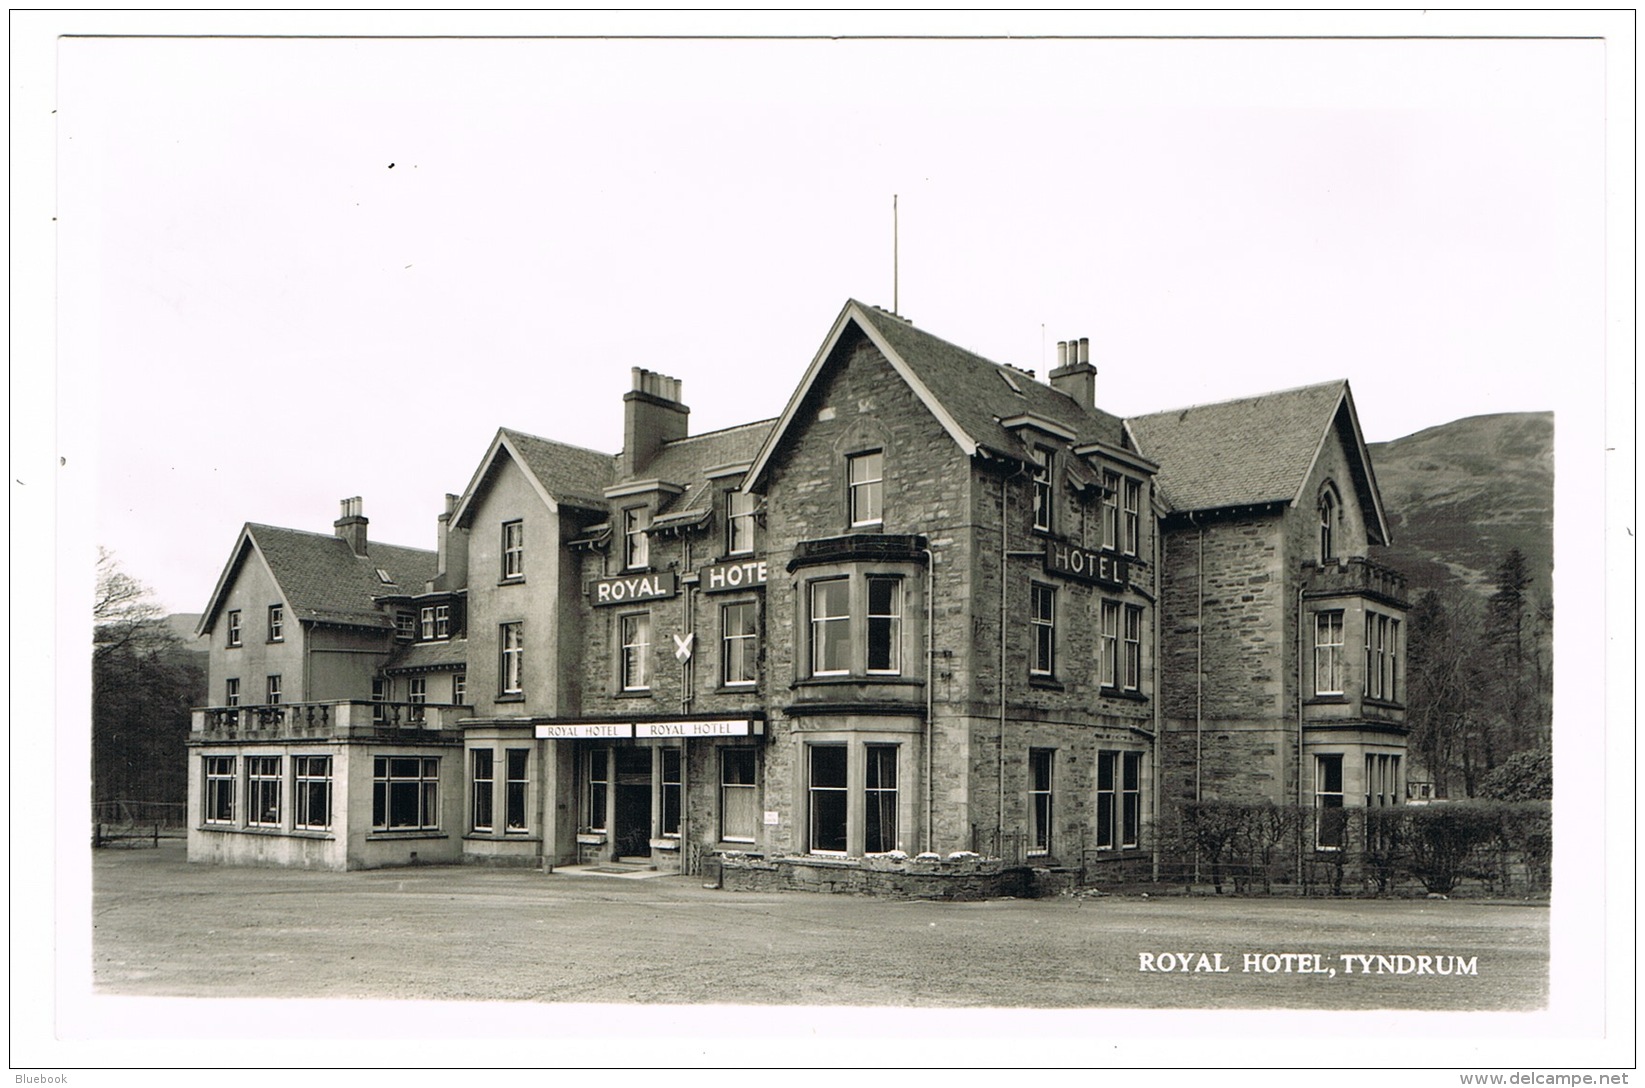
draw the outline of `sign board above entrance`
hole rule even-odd
[[[636,723],[616,723],[574,722],[536,724],[534,731],[537,739],[596,739],[675,738],[764,735],[764,720],[734,719],[727,720],[672,721]]]

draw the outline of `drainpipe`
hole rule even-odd
[[[1004,758],[1004,737],[1006,722],[1006,646],[1008,521],[1007,494],[1008,476],[1002,476],[1000,489],[1001,539],[999,567],[1000,595],[998,662],[997,680],[999,700],[997,743],[997,792],[996,851],[1003,854]]]
[[[1153,823],[1152,873],[1155,883],[1160,879],[1160,863],[1159,834],[1164,783],[1163,757],[1161,744],[1163,717],[1162,703],[1161,664],[1163,650],[1161,608],[1163,545],[1158,519],[1154,518],[1153,530],[1153,550],[1154,566],[1152,582],[1153,595],[1153,672],[1152,679],[1153,701],[1153,776],[1155,783],[1151,807]]]
[[[1304,587],[1298,584],[1296,622],[1297,668],[1296,799],[1300,814],[1304,802],[1303,787],[1303,764],[1304,760],[1303,743],[1304,721],[1304,637],[1303,633],[1304,611]],[[1301,832],[1299,824],[1296,872],[1297,888],[1302,887],[1303,867]]]
[[[1203,692],[1204,682],[1203,657],[1204,594],[1205,590],[1204,573],[1204,528],[1191,511],[1188,519],[1196,527],[1198,552],[1196,574],[1197,596],[1196,649],[1195,773],[1194,780],[1194,797],[1196,804],[1202,800],[1203,705]],[[1196,847],[1194,865],[1194,884],[1200,884],[1199,851]]]
[[[933,767],[934,719],[935,649],[934,641],[934,554],[929,545],[923,550],[927,561],[926,618],[927,639],[926,658],[926,700],[924,730],[924,743],[925,815],[923,823],[924,851],[932,851],[933,832],[932,825],[934,805]]]

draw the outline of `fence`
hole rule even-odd
[[[186,803],[125,800],[112,800],[92,803],[93,847],[157,847],[161,838],[182,838],[186,833]]]

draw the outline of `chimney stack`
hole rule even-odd
[[[650,462],[664,443],[688,436],[689,408],[680,402],[681,382],[677,379],[635,366],[631,371],[634,388],[624,396],[624,444],[619,466],[621,476],[633,478]]]
[[[340,500],[341,516],[333,525],[336,535],[346,541],[355,555],[363,557],[367,555],[368,541],[367,532],[368,520],[363,514],[363,499],[357,496]]]
[[[466,585],[468,551],[466,541],[467,531],[461,528],[453,529],[450,522],[460,496],[448,493],[445,497],[445,510],[437,519],[437,565],[434,589],[442,590]],[[450,539],[454,532],[458,535],[455,543]]]
[[[1090,408],[1095,407],[1095,378],[1098,370],[1089,363],[1089,337],[1076,340],[1058,341],[1058,366],[1048,376],[1050,385],[1055,389],[1069,396],[1083,407]]]

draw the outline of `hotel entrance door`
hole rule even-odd
[[[652,789],[652,749],[648,747],[615,747],[614,752],[615,770],[614,823],[612,841],[614,859],[650,856]]]

